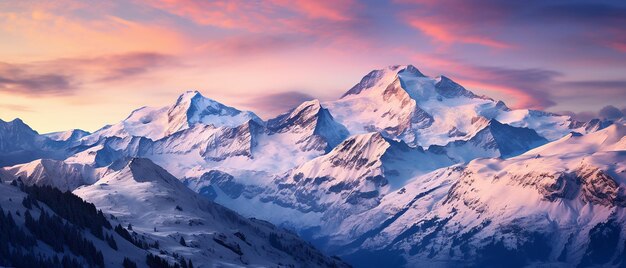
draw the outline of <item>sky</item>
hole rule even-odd
[[[626,115],[626,1],[598,1],[396,0],[388,1],[324,0],[208,1],[194,0],[58,1],[0,0],[0,119],[7,121],[19,117],[40,133],[78,128],[91,131],[124,119],[132,110],[144,106],[163,106],[172,104],[178,95],[188,90],[198,90],[208,97],[243,110],[251,110],[266,119],[313,98],[330,100],[338,98],[370,71],[392,65],[411,64],[430,76],[446,75],[476,93],[505,101],[509,107],[537,109],[569,114],[583,120],[595,117],[617,117]]]

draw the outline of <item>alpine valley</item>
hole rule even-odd
[[[145,268],[146,260],[187,267],[243,267],[517,267],[532,266],[551,267],[626,266],[626,122],[593,120],[579,123],[568,116],[533,110],[513,110],[501,101],[474,94],[446,76],[428,77],[411,64],[371,71],[337,100],[322,102],[318,100],[307,101],[277,117],[265,120],[251,112],[227,106],[196,91],[185,92],[166,107],[140,107],[123,120],[90,133],[78,129],[41,135],[19,119],[7,122],[0,120],[0,186],[0,222],[19,231],[27,242],[0,251],[3,255],[36,251],[41,262],[63,259],[81,266],[121,267],[123,260]],[[103,261],[73,249],[70,242],[55,247],[32,222],[50,220],[69,227],[98,253]],[[52,196],[63,195],[86,211],[83,218],[58,208]]]

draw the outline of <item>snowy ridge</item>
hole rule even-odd
[[[37,159],[44,158],[63,159],[72,153],[66,151],[72,141],[66,142],[53,140],[43,135],[41,135],[24,123],[21,119],[17,119],[7,122],[0,119],[0,167],[24,163]]]
[[[545,145],[525,154],[509,159],[483,159],[475,160],[466,165],[450,167],[417,177],[400,190],[384,197],[379,206],[364,213],[352,216],[344,221],[340,231],[332,236],[340,244],[349,245],[340,247],[348,260],[367,268],[368,258],[356,260],[365,256],[386,259],[392,251],[398,262],[427,265],[458,265],[462,263],[473,265],[526,265],[535,261],[553,265],[605,264],[611,261],[620,262],[624,252],[620,244],[607,247],[607,257],[597,257],[598,238],[596,230],[604,228],[604,232],[616,232],[621,240],[625,232],[626,214],[624,210],[626,197],[621,189],[626,186],[626,150],[621,143],[624,126],[611,126],[604,130],[581,137],[575,136]],[[566,146],[588,148],[600,143],[604,146],[581,152],[558,152],[548,155],[536,153]],[[518,258],[499,258],[495,251],[507,249]]]
[[[89,165],[81,164],[72,164],[57,160],[45,159],[40,159],[28,163],[14,166],[5,170],[7,174],[11,175],[10,179],[19,178],[25,183],[29,185],[46,185],[54,187],[64,191],[72,190],[80,186],[87,184],[91,184],[97,180],[103,170],[98,170]]]
[[[89,132],[78,129],[75,129],[71,130],[63,131],[44,134],[42,135],[51,139],[51,140],[58,141],[62,141],[66,142],[71,141],[76,141],[90,134]]]
[[[386,139],[379,133],[369,133],[349,137],[327,154],[316,158],[290,171],[285,175],[274,180],[275,188],[267,188],[261,195],[261,200],[279,205],[285,208],[296,210],[301,213],[319,213],[323,220],[322,224],[323,228],[320,234],[328,232],[336,227],[346,216],[375,207],[379,202],[381,197],[405,184],[405,180],[418,174],[423,174],[438,168],[453,164],[452,160],[445,155],[432,153],[419,148],[412,148],[402,142],[398,142]],[[226,185],[214,184],[223,191],[229,191],[225,187],[239,187],[243,190],[246,186],[234,184]],[[279,219],[280,224],[291,225],[298,225],[293,218]],[[248,201],[247,206],[260,206],[252,201]],[[238,195],[230,198],[241,199]]]
[[[50,216],[55,216],[67,222],[68,219],[61,217],[43,202],[37,202],[37,205],[30,205],[30,208],[25,206],[23,200],[27,197],[34,198],[30,195],[20,190],[20,188],[6,183],[0,183],[0,206],[3,213],[8,213],[12,215],[13,221],[21,230],[33,238],[34,236],[33,232],[26,227],[25,218],[26,211],[37,221],[43,212]],[[110,235],[115,242],[117,249],[113,249],[104,239],[100,239],[96,237],[88,230],[76,227],[76,232],[81,234],[86,240],[93,244],[96,248],[103,255],[104,267],[121,267],[124,257],[136,263],[140,267],[148,267],[145,265],[146,251],[132,244],[113,231],[102,228],[105,235]],[[37,244],[27,252],[37,256],[42,256],[51,260],[52,257],[56,256],[60,259],[65,256],[73,258],[79,261],[80,266],[89,267],[87,262],[74,251],[66,249],[60,252],[55,252],[51,246],[45,241],[37,239]],[[118,224],[115,220],[110,220],[110,224]],[[68,221],[69,226],[75,226],[71,224]]]
[[[291,111],[269,120],[267,125],[268,129],[271,133],[282,133],[289,132],[303,135],[295,142],[301,145],[303,150],[324,150],[329,151],[349,135],[347,129],[343,126],[335,122],[332,116],[327,109],[323,108],[318,100],[311,100],[303,103]]]
[[[149,160],[136,158],[130,160],[119,170],[108,174],[94,184],[76,189],[74,193],[95,205],[106,213],[110,213],[123,222],[132,224],[133,230],[160,243],[161,248],[192,260],[199,267],[211,267],[222,265],[265,266],[279,263],[297,265],[304,264],[308,267],[341,267],[346,266],[342,262],[326,257],[293,234],[277,228],[268,223],[246,219],[225,208],[197,195],[176,178]],[[179,242],[182,237],[187,246],[182,246]]]
[[[513,127],[501,123],[493,119],[486,122],[485,126],[474,134],[469,140],[459,140],[452,142],[442,147],[435,145],[428,148],[434,150],[443,150],[446,154],[457,162],[468,162],[473,159],[484,157],[501,157],[506,158],[518,155],[538,146],[545,144],[548,140],[538,135],[533,129]]]
[[[94,142],[103,137],[111,137],[115,136],[123,138],[129,136],[141,136],[156,140],[189,128],[197,124],[212,125],[216,127],[224,126],[229,127],[235,127],[251,120],[262,122],[254,113],[240,111],[232,107],[227,106],[210,99],[204,97],[197,91],[189,91],[179,96],[173,105],[161,108],[143,107],[134,111],[123,121],[114,125],[105,127],[93,133],[87,140]]]

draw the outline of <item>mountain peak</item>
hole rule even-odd
[[[55,132],[44,134],[43,135],[53,140],[58,141],[73,141],[81,139],[81,138],[90,134],[89,132],[79,129],[71,129],[71,130]]]
[[[5,132],[4,135],[9,135],[9,132],[13,133],[16,135],[26,135],[31,136],[39,134],[19,118],[16,118],[8,122],[0,120],[0,133]]]
[[[408,73],[413,75],[417,77],[426,77],[423,73],[418,70],[415,66],[408,64],[410,65],[400,66],[397,68],[399,69],[398,73]]]
[[[546,139],[537,134],[536,130],[524,127],[516,127],[506,124],[504,124],[494,119],[491,119],[485,128],[478,133],[487,131],[492,140],[492,145],[496,146],[500,152],[501,157],[511,157],[523,153],[528,150],[544,144],[548,142]],[[481,134],[474,136],[480,138]]]
[[[123,173],[129,171],[132,175],[132,180],[139,182],[164,182],[169,185],[176,186],[181,183],[172,175],[164,169],[150,160],[146,158],[130,158],[126,167],[117,172]]]
[[[362,78],[361,81],[354,86],[344,94],[341,98],[343,98],[349,95],[358,95],[364,90],[377,86],[386,86],[392,83],[397,77],[400,74],[407,76],[420,77],[427,77],[414,66],[412,65],[393,65],[382,69],[377,69],[372,71]]]
[[[193,98],[198,96],[203,97],[205,97],[197,90],[189,90],[187,91],[186,91],[180,95],[179,94],[178,100],[189,100]]]
[[[333,117],[327,109],[323,108],[318,99],[304,102],[294,109],[275,118],[268,120],[267,125],[268,130],[272,133],[281,133],[288,132],[305,134],[299,142],[305,144],[304,148],[314,148],[318,149],[321,147],[327,151],[336,145],[348,136],[348,131],[344,126],[336,122]],[[322,139],[321,143],[315,136]]]
[[[478,97],[474,93],[466,89],[462,86],[451,79],[443,75],[441,75],[436,79],[435,88],[438,94],[444,97],[448,98],[452,98],[464,96],[466,97],[473,98]]]
[[[178,97],[175,104],[168,109],[167,114],[168,127],[166,135],[172,134],[180,130],[188,128],[193,125],[198,123],[217,126],[223,126],[234,127],[242,124],[250,120],[255,120],[262,123],[262,120],[252,112],[245,112],[223,104],[212,99],[204,97],[199,91],[188,91]]]
[[[268,120],[267,126],[270,131],[275,132],[283,132],[287,130],[295,127],[306,128],[309,126],[314,126],[313,124],[317,122],[318,116],[323,108],[321,106],[320,101],[316,99],[314,100],[306,101],[301,104],[292,110],[286,113],[280,115],[273,119]]]
[[[19,118],[16,118],[10,121],[4,121],[0,119],[0,124],[4,124],[4,125],[16,127],[23,128],[27,128],[33,131],[32,128],[25,123],[24,122],[23,120]]]
[[[313,111],[314,112],[319,112],[320,108],[321,110],[322,108],[320,101],[318,99],[314,99],[312,100],[306,101],[301,104],[297,107],[295,108],[291,114],[298,113],[304,110],[308,109]]]

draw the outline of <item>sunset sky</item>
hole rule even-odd
[[[504,100],[510,107],[542,109],[555,112],[573,111],[581,118],[588,118],[609,104],[621,110],[626,108],[626,1],[501,1],[491,0],[469,1],[402,0],[394,1],[313,1],[291,0],[246,1],[142,0],[118,1],[22,1],[0,0],[0,118],[6,121],[18,117],[41,133],[76,128],[92,131],[125,118],[133,109],[143,106],[162,106],[172,104],[178,95],[187,90],[199,90],[206,96],[237,108],[253,110],[265,119],[311,98],[326,100],[337,98],[373,69],[399,64],[412,64],[429,76],[446,75],[477,93]]]

